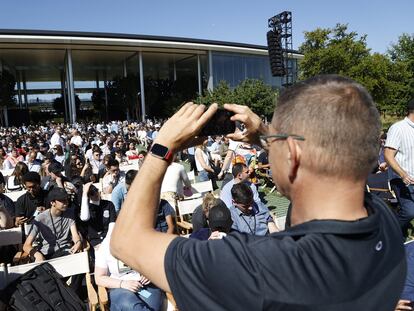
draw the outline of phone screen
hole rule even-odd
[[[198,136],[203,136],[224,135],[234,133],[236,126],[235,122],[229,119],[235,114],[231,112],[224,109],[218,109],[215,114],[208,122],[201,131]]]

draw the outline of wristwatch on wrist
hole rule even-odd
[[[171,162],[173,158],[173,154],[167,147],[157,143],[155,143],[151,146],[150,151],[150,153],[154,156],[158,158],[162,159],[168,162]]]

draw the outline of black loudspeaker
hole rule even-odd
[[[267,32],[268,53],[270,61],[271,72],[273,76],[284,76],[286,73],[284,58],[281,42],[281,38],[279,34],[271,30]]]

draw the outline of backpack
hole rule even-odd
[[[46,311],[71,311],[86,310],[86,306],[79,298],[74,291],[61,280],[62,276],[47,262],[37,266],[24,274],[8,286],[7,290],[11,296],[9,305],[12,310],[31,311],[35,311],[39,310]]]

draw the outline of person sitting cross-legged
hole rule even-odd
[[[23,250],[29,254],[32,261],[39,262],[48,259],[59,257],[66,255],[75,253],[81,250],[82,246],[82,242],[76,226],[72,208],[68,210],[68,195],[64,189],[60,188],[53,188],[48,195],[48,199],[50,203],[50,208],[37,215],[28,231],[28,235],[23,247]],[[39,235],[40,237],[40,245],[34,247],[34,242]]]
[[[233,222],[232,229],[241,232],[253,235],[263,236],[275,232],[279,231],[270,214],[268,209],[262,204],[257,204],[253,199],[253,193],[250,187],[247,183],[242,182],[234,185],[231,190],[233,200],[233,204],[230,208]]]

